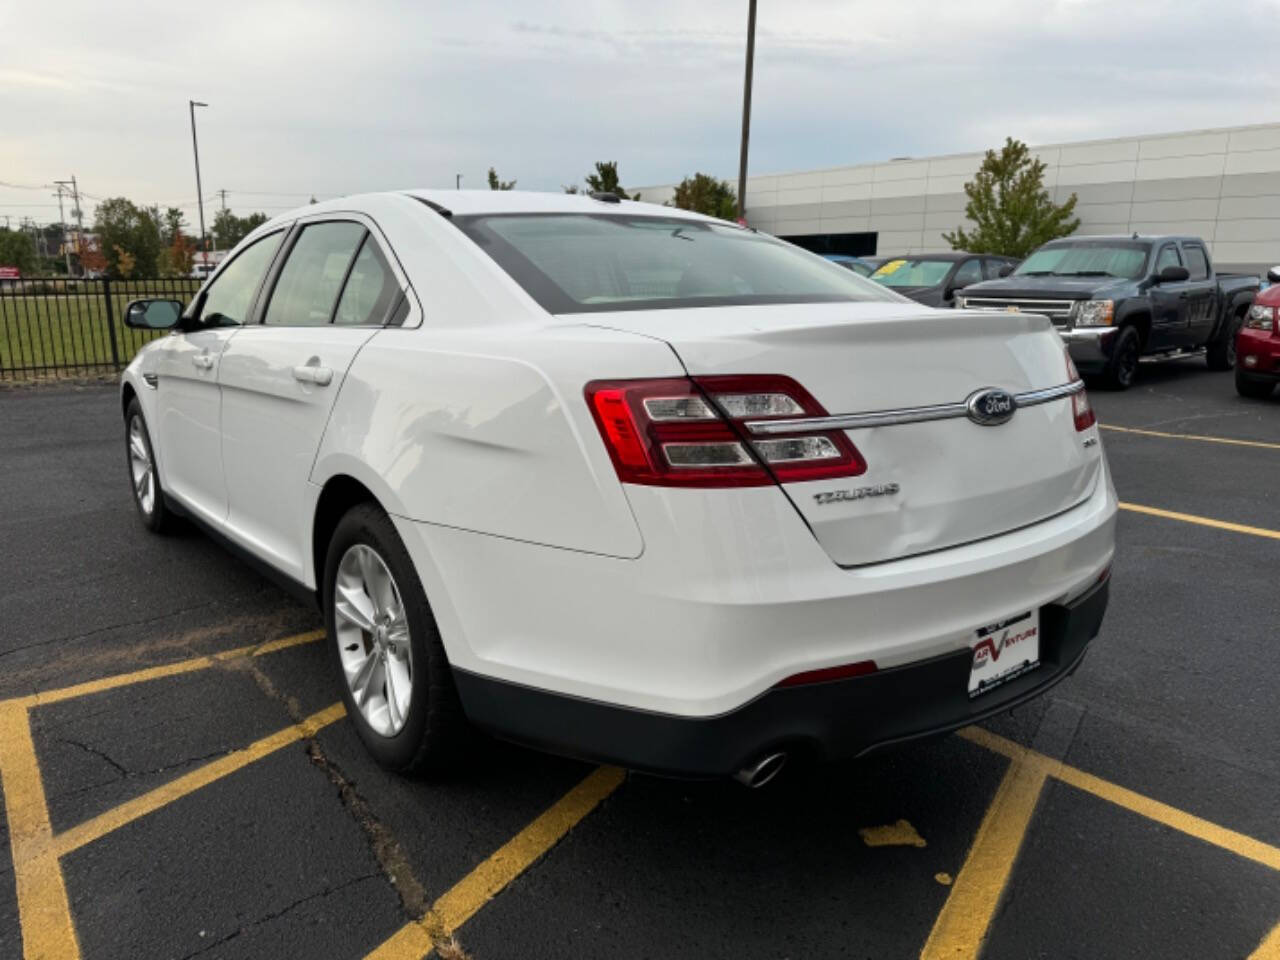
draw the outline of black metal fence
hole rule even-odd
[[[71,279],[55,277],[0,281],[0,381],[93,377],[120,371],[144,344],[163,333],[126,328],[123,323],[125,305],[131,300],[146,297],[166,297],[187,303],[195,294],[203,281],[193,278],[119,279]]]

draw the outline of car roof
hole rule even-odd
[[[903,254],[891,256],[877,255],[884,260],[894,260],[898,259],[909,260],[918,260],[923,259],[947,261],[956,261],[975,256],[987,256],[999,259],[1012,259],[1003,255],[987,254],[973,254],[961,251],[945,251],[947,252],[929,253],[931,252]]]
[[[1126,241],[1140,243],[1149,243],[1173,241],[1203,243],[1200,237],[1188,235],[1145,235],[1132,234],[1079,235],[1057,238],[1047,242],[1045,246],[1066,242],[1073,242],[1082,241],[1089,242],[1098,241],[1105,242]]]
[[[597,199],[588,194],[567,194],[562,192],[414,189],[402,192],[429,203],[436,208],[457,215],[520,213],[556,213],[635,214],[656,215],[721,223],[725,221],[673,207],[624,199],[617,202]]]

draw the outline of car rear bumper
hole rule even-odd
[[[555,752],[670,775],[697,777],[727,776],[770,753],[785,752],[826,759],[860,756],[894,744],[946,732],[981,720],[1040,695],[1074,671],[1100,627],[1108,601],[1109,579],[1104,578],[1088,592],[1066,604],[1050,604],[1041,608],[1041,663],[1037,668],[973,699],[966,688],[973,655],[967,648],[855,678],[769,690],[737,709],[712,717],[686,717],[640,710],[559,694],[456,670],[457,685],[466,713],[474,723],[500,737]]]

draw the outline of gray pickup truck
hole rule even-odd
[[[1066,237],[1040,246],[1007,277],[969,285],[956,296],[956,307],[1041,313],[1049,317],[1069,346],[1072,359],[1082,374],[1099,376],[1106,386],[1124,390],[1132,384],[1140,358],[1177,358],[1203,354],[1212,370],[1229,370],[1234,366],[1235,336],[1259,288],[1259,277],[1215,272],[1206,247],[1200,238],[1181,236]]]

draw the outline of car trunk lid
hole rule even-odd
[[[1069,379],[1062,343],[1042,316],[930,310],[908,303],[872,302],[631,311],[595,316],[593,324],[655,337],[669,343],[693,378],[749,374],[781,374],[795,379],[832,416],[901,412],[903,417],[845,431],[868,463],[863,476],[785,483],[781,487],[834,562],[847,566],[873,564],[971,542],[1036,523],[1086,499],[1100,475],[1097,443],[1086,447],[1074,424],[1071,397],[1020,407],[1007,422],[987,427],[955,413],[955,406],[988,387],[1014,396],[1065,385]],[[951,407],[950,417],[904,422],[910,412],[937,406]]]

